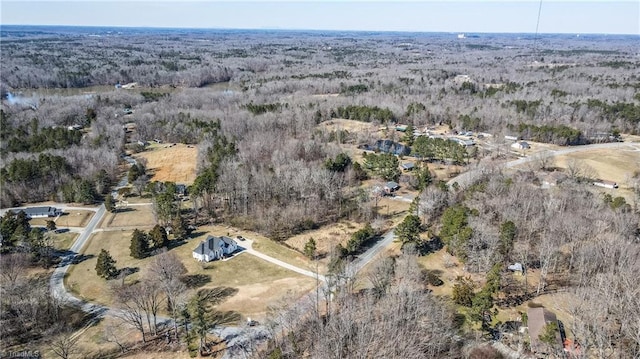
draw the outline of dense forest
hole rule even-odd
[[[633,206],[622,199],[595,196],[585,183],[586,174],[569,169],[567,182],[545,193],[531,184],[536,176],[532,171],[503,172],[491,161],[496,157],[442,138],[413,137],[413,129],[444,125],[451,133],[480,132],[491,135],[500,146],[505,136],[566,147],[618,140],[620,134],[640,134],[640,42],[637,36],[501,35],[487,34],[461,39],[451,34],[258,31],[65,28],[3,26],[0,32],[0,90],[2,101],[0,116],[0,204],[3,208],[47,200],[88,204],[105,202],[117,181],[125,176],[140,196],[146,191],[153,199],[159,222],[171,223],[175,208],[161,209],[163,193],[174,199],[175,186],[150,182],[142,162],[129,168],[124,155],[144,150],[145,142],[182,143],[197,147],[197,177],[189,188],[191,224],[220,223],[255,231],[277,240],[346,218],[367,225],[341,253],[330,253],[335,274],[345,267],[340,265],[378,235],[371,227],[379,194],[359,187],[363,180],[400,181],[419,193],[411,207],[419,216],[409,218],[404,228],[419,227],[456,257],[468,272],[487,274],[487,285],[455,302],[484,330],[490,327],[492,307],[525,300],[550,288],[567,290],[578,298],[572,306],[574,338],[597,357],[634,358],[640,354],[637,281],[639,250],[638,185]],[[375,290],[357,290],[346,280],[329,308],[293,307],[272,320],[286,334],[269,342],[268,351],[272,358],[383,357],[491,357],[465,346],[460,319],[453,304],[430,293],[430,282],[415,262],[417,256],[433,250],[416,236],[406,235],[401,256],[380,261],[370,275]],[[393,132],[388,140],[407,144],[418,160],[462,167],[471,163],[480,175],[467,187],[447,186],[445,177],[436,179],[425,165],[409,176],[399,170],[399,155],[363,153],[361,162],[346,154],[343,146],[371,146],[383,139],[373,133],[319,126],[338,117],[386,128],[407,125],[406,133]],[[538,285],[532,293],[510,281],[502,268],[516,261],[539,272]],[[14,277],[7,298],[18,298],[33,281]],[[53,304],[29,309],[60,317],[70,309]],[[549,173],[552,166],[541,157],[538,170]],[[640,168],[628,165],[635,181],[640,177]],[[27,260],[17,253],[13,255],[23,269]],[[34,292],[47,303],[54,300],[46,293]],[[386,346],[380,338],[394,339],[395,347]],[[610,326],[595,325],[605,315]],[[457,288],[471,286],[461,277]],[[29,242],[26,234],[14,243]],[[11,311],[16,304],[3,301]]]

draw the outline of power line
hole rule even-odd
[[[534,42],[534,54],[536,58],[536,62],[538,57],[539,58],[538,48],[539,38],[538,31],[539,33],[539,26],[541,15],[542,4],[542,0],[539,0],[539,5],[537,19],[535,31]]]

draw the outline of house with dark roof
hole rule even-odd
[[[219,237],[213,236],[208,236],[205,240],[200,243],[192,252],[193,257],[199,261],[206,262],[224,258],[224,257],[233,253],[238,249],[237,243],[231,238],[224,236]]]
[[[528,329],[530,338],[530,344],[531,350],[537,357],[546,358],[562,350],[563,345],[559,329],[559,325],[556,316],[553,312],[549,311],[543,307],[537,307],[535,308],[529,308],[527,312]],[[555,337],[551,343],[547,342],[543,342],[540,338],[548,329],[547,325],[555,325]]]
[[[524,141],[520,141],[512,144],[511,143],[511,148],[516,149],[522,150],[529,149],[531,148],[528,142]]]
[[[12,210],[16,215],[20,212],[25,212],[25,213],[29,219],[34,218],[39,218],[56,217],[60,215],[62,211],[54,207],[42,206],[44,207],[29,207],[22,209],[16,209]]]
[[[409,162],[401,165],[401,168],[405,171],[411,171],[415,168],[415,164],[413,162]]]
[[[384,187],[384,191],[387,193],[391,193],[397,191],[400,187],[398,183],[393,181],[389,181],[391,182],[387,182]]]
[[[182,197],[188,195],[188,189],[186,185],[184,184],[176,184],[176,194],[180,197]]]

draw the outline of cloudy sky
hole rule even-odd
[[[131,1],[97,1],[89,0],[61,1],[1,0],[0,5],[0,20],[2,24],[153,27],[220,28],[247,29],[301,29],[334,30],[457,32],[481,32],[534,33],[537,26],[540,33],[573,33],[640,34],[640,0],[606,1],[547,0],[537,1],[516,0],[508,1],[482,0],[414,1],[341,1],[333,0],[317,1],[218,1],[212,0],[190,1],[139,0]]]

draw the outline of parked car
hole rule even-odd
[[[241,241],[244,241],[245,239],[245,238],[239,235],[236,237],[236,238]]]

